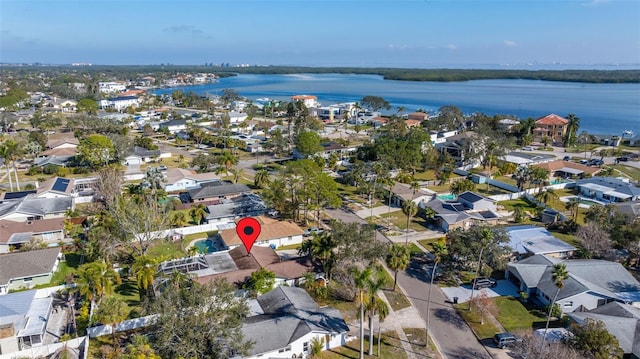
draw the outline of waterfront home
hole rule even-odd
[[[555,114],[550,114],[540,118],[535,121],[536,127],[533,131],[534,137],[534,142],[543,143],[545,138],[549,138],[550,144],[557,145],[562,145],[563,141],[568,129],[569,121],[566,119]]]
[[[309,95],[295,95],[290,97],[292,103],[293,102],[301,102],[308,108],[315,108],[319,106],[319,104],[317,100],[317,96]]]
[[[121,111],[129,107],[133,107],[135,108],[139,106],[140,100],[135,96],[121,96],[117,97],[111,98],[104,100],[98,100],[99,108],[104,109],[113,109],[117,111]]]

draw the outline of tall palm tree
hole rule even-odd
[[[565,208],[572,214],[572,218],[574,222],[577,221],[578,212],[580,201],[578,198],[574,197],[571,197],[568,202],[565,203]]]
[[[5,166],[7,166],[7,172],[9,169],[8,164],[11,163],[13,167],[13,171],[15,176],[17,191],[21,191],[18,176],[17,168],[15,162],[19,154],[19,148],[17,143],[11,139],[8,139],[4,143],[0,145],[0,157],[3,157],[5,161]],[[11,180],[9,172],[9,180]]]
[[[435,242],[432,246],[433,250],[432,253],[434,256],[434,264],[431,275],[429,291],[427,301],[427,305],[426,332],[426,346],[428,346],[429,340],[430,318],[430,311],[431,303],[430,299],[433,288],[433,283],[436,272],[437,265],[439,264],[443,256],[447,254],[447,249],[445,244],[440,242]]]
[[[177,211],[173,213],[171,217],[171,221],[174,226],[178,228],[186,226],[189,222],[189,215],[184,211]]]
[[[572,113],[567,115],[567,120],[569,121],[567,127],[567,132],[564,145],[567,146],[572,146],[575,142],[576,139],[576,135],[580,125],[580,119],[574,114]]]
[[[140,255],[135,258],[131,269],[136,277],[137,283],[139,289],[144,291],[146,295],[149,295],[155,279],[155,275],[157,271],[158,263],[156,260],[149,257],[145,255]]]
[[[409,231],[409,227],[411,218],[417,214],[418,210],[418,206],[414,202],[409,200],[405,200],[402,210],[403,212],[407,217],[406,234],[406,238],[405,245],[408,245]]]
[[[325,232],[319,234],[315,233],[312,234],[312,238],[305,241],[303,243],[299,250],[299,254],[304,255],[309,255],[320,261],[321,265],[326,276],[330,281],[332,267],[334,260],[334,255],[333,251],[338,245],[338,244],[331,235]]]
[[[364,357],[364,292],[367,287],[368,280],[372,273],[372,269],[369,265],[361,270],[354,266],[351,271],[354,278],[354,283],[359,292],[357,298],[360,308],[359,318],[360,320],[360,350],[359,359],[363,359]]]
[[[190,209],[189,213],[195,222],[198,225],[202,223],[203,219],[205,219],[207,215],[206,205],[200,203]]]
[[[390,269],[394,271],[394,290],[396,289],[397,281],[397,275],[398,271],[404,270],[408,267],[410,260],[410,252],[409,247],[395,244],[390,247],[389,253],[387,257],[387,264]]]
[[[96,299],[100,300],[105,295],[114,293],[114,284],[121,284],[121,277],[104,261],[98,261],[85,264],[80,266],[78,271],[77,286],[79,293],[86,298],[91,301]]]
[[[553,300],[550,304],[549,310],[542,341],[541,344],[541,349],[543,348],[549,326],[550,322],[551,314],[556,302],[558,295],[560,291],[564,286],[564,281],[568,279],[570,273],[567,271],[566,264],[562,263],[558,263],[553,266],[552,271],[552,280],[557,289]]]
[[[254,183],[255,187],[262,188],[263,188],[269,184],[269,172],[265,169],[261,169],[256,172],[256,173],[254,177]]]
[[[4,144],[0,144],[0,157],[3,158],[6,171],[6,175],[8,178],[9,183],[10,187],[10,190],[13,191],[13,182],[11,176],[11,171],[9,166],[8,151],[9,151],[7,145],[6,147],[6,143],[2,143]]]
[[[374,334],[373,321],[374,317],[381,311],[388,312],[387,304],[377,296],[377,292],[382,289],[387,285],[387,278],[384,267],[377,265],[372,267],[372,272],[367,280],[366,285],[368,293],[368,296],[365,300],[365,311],[368,317],[369,333],[369,346],[368,355],[373,355],[373,332]]]

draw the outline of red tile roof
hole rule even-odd
[[[536,120],[536,124],[539,125],[565,125],[569,123],[570,122],[566,119],[555,114],[550,114],[548,115],[540,118]]]

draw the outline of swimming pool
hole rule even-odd
[[[446,193],[448,194],[443,194],[437,195],[437,198],[441,200],[447,201],[448,200],[454,200],[456,197],[457,196],[451,193]]]
[[[211,253],[218,251],[218,249],[214,246],[213,241],[212,241],[208,239],[204,239],[206,240],[201,240],[194,242],[194,246],[198,249],[198,253],[202,254]]]

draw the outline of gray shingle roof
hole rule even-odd
[[[349,330],[339,311],[332,308],[320,308],[304,289],[293,287],[277,287],[277,288],[257,298],[264,314],[257,315],[246,319],[242,329],[245,339],[253,341],[254,345],[249,354],[254,355],[283,348],[310,332],[344,333]]]
[[[0,255],[0,284],[7,284],[11,279],[41,275],[49,273],[53,271],[53,267],[60,252],[60,247],[53,247],[44,249],[22,252],[17,252]]]
[[[73,207],[73,198],[69,197],[46,198],[28,197],[24,197],[17,200],[11,200],[0,203],[0,217],[16,212],[22,213],[28,215],[44,216],[47,215],[64,213],[67,210]]]
[[[237,195],[243,193],[247,193],[251,191],[247,185],[243,184],[233,184],[228,182],[218,181],[214,181],[210,182],[201,184],[202,188],[198,188],[190,189],[188,192],[191,198],[195,200],[200,199],[208,198],[221,197],[232,195]]]

